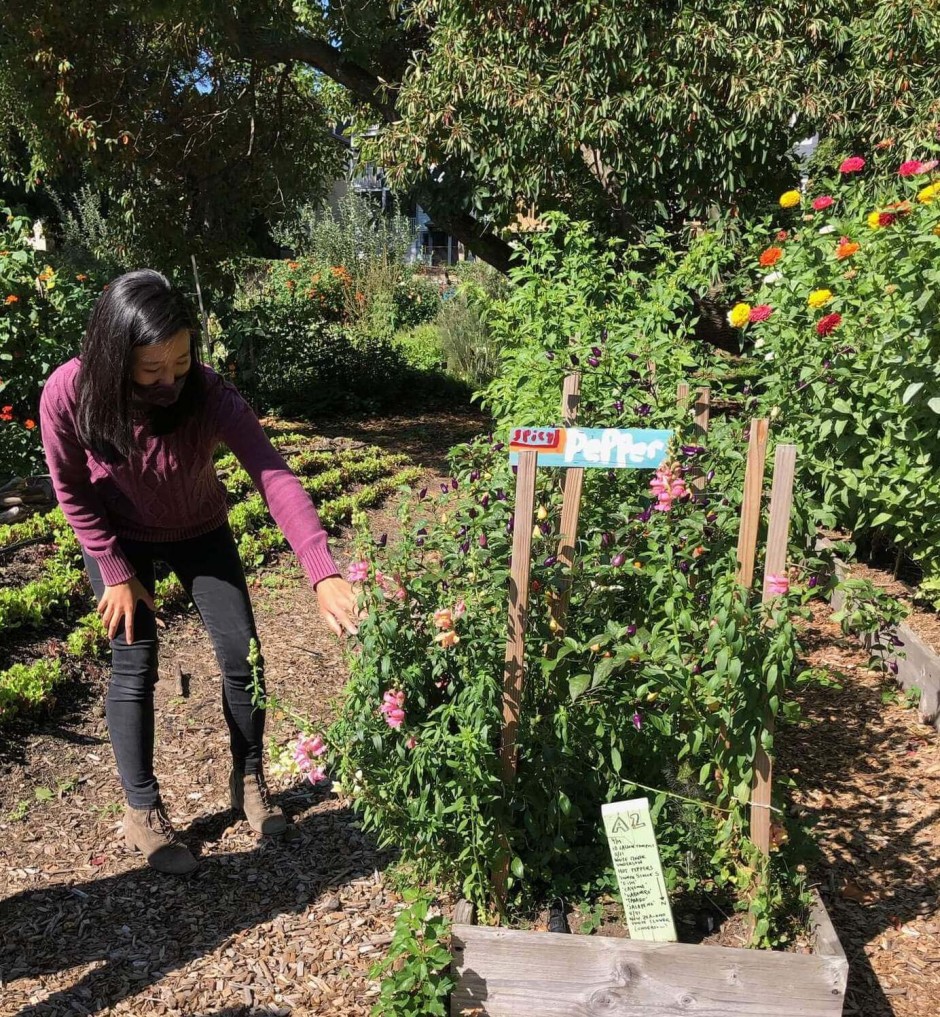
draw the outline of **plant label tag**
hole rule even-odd
[[[510,464],[517,465],[519,453],[525,450],[535,450],[538,454],[537,466],[542,467],[624,469],[655,469],[663,462],[669,442],[673,435],[673,431],[650,429],[610,429],[535,426],[511,428],[509,445]]]
[[[677,938],[672,912],[666,892],[661,863],[647,799],[641,798],[633,800],[602,805],[602,815],[623,902],[631,939],[659,942],[676,942]]]

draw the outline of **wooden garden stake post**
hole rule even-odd
[[[557,555],[558,560],[568,569],[572,568],[577,537],[584,472],[583,468],[568,468],[563,475],[563,499]],[[580,374],[570,374],[565,377],[562,398],[562,422],[565,427],[571,427],[576,423],[580,398]],[[551,599],[550,611],[551,617],[561,631],[564,627],[570,596],[570,581],[566,580],[558,594]]]
[[[696,391],[694,407],[693,434],[697,442],[703,443],[708,431],[710,414],[710,388],[702,387]],[[686,383],[680,383],[677,387],[677,405],[682,409],[688,406],[690,395],[690,386]],[[705,476],[701,471],[695,470],[690,482],[692,489],[699,492],[705,489]]]
[[[758,534],[769,425],[768,419],[751,419],[750,432],[737,551],[737,581],[749,590],[752,586]]]
[[[777,445],[775,456],[763,584],[762,600],[766,602],[774,597],[768,590],[770,576],[785,576],[787,572],[787,553],[797,450],[795,445]],[[772,761],[762,746],[758,745],[754,763],[754,779],[752,788],[750,826],[752,840],[764,855],[769,854],[771,839],[771,819]],[[773,733],[773,716],[768,712],[766,723],[769,731]]]
[[[508,631],[503,682],[503,725],[501,749],[501,767],[503,780],[508,783],[514,779],[516,770],[516,742],[521,706],[524,660],[524,641],[529,599],[529,584],[536,473],[538,452],[529,450],[520,453],[516,478],[512,559],[510,573]]]

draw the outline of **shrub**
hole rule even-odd
[[[53,369],[78,351],[89,311],[97,293],[96,285],[83,274],[71,275],[56,269],[46,253],[35,251],[30,244],[31,226],[27,218],[16,215],[8,208],[0,207],[0,478],[13,474],[28,474],[41,467],[42,457],[37,426],[39,398],[43,383]]]
[[[394,341],[409,366],[419,371],[434,372],[445,371],[447,364],[442,348],[441,333],[435,324],[422,324],[397,334]]]
[[[940,574],[940,553],[933,535],[940,506],[940,402],[937,392],[938,330],[940,299],[940,176],[911,162],[905,171],[918,171],[887,187],[867,184],[864,171],[814,180],[809,191],[781,223],[761,222],[753,232],[750,256],[738,285],[742,303],[733,310],[747,348],[762,367],[755,389],[755,408],[774,417],[778,434],[801,445],[800,482],[816,496],[821,521],[853,532],[855,540],[894,542],[908,550],[923,565],[928,583]]]

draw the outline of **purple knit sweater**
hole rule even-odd
[[[42,441],[57,498],[82,547],[98,562],[104,583],[110,586],[126,581],[136,573],[119,546],[121,537],[145,541],[178,541],[203,535],[225,524],[227,517],[225,490],[214,470],[213,455],[219,444],[226,444],[251,476],[275,520],[300,561],[312,585],[339,572],[327,548],[327,537],[310,498],[268,439],[254,413],[235,388],[210,369],[204,366],[206,396],[203,408],[170,434],[155,437],[144,419],[134,427],[137,445],[129,460],[105,464],[80,444],[77,432],[77,386],[80,362],[77,357],[58,368],[48,379],[42,393],[40,416]]]

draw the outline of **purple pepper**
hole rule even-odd
[[[596,368],[600,365],[600,360],[596,357],[593,356],[588,358],[587,362],[591,367]]]
[[[493,447],[494,452],[499,453],[504,449],[505,445],[503,442],[497,442]]]
[[[506,533],[511,535],[514,531],[514,517],[510,517],[506,524]]]
[[[620,568],[624,564],[625,560],[625,555],[621,552],[616,555],[612,558],[610,563],[612,567],[616,568]]]
[[[636,413],[641,417],[647,417],[651,414],[652,410],[651,406],[648,404],[642,404],[636,407]]]
[[[705,452],[705,448],[697,445],[684,445],[680,448],[684,456],[691,457],[695,457]]]
[[[546,351],[545,356],[548,361],[553,361],[555,358],[555,353],[551,351]]]
[[[608,329],[604,326],[601,333],[601,341],[606,342],[608,338]]]
[[[423,500],[427,497],[428,491],[426,487],[419,490],[419,500]]]
[[[691,673],[694,675],[698,675],[702,673],[702,668],[700,664],[696,663],[691,668]]]
[[[609,532],[604,532],[601,537],[601,546],[604,550],[609,547],[613,541],[613,535]]]
[[[690,567],[688,561],[681,561],[678,566],[681,573],[688,573]]]
[[[602,356],[602,350],[598,347],[594,346],[596,347],[592,347],[592,351],[593,356],[598,358]]]
[[[468,532],[469,526],[465,525],[461,527],[459,531],[458,536],[462,536]]]
[[[570,356],[570,360],[573,366],[579,366],[580,362],[578,356],[572,353]]]
[[[479,480],[480,476],[480,471],[475,469],[470,473],[470,481],[475,482]]]
[[[707,473],[705,478],[706,482],[710,482],[714,479],[715,475],[715,470],[711,468]]]
[[[891,660],[887,662],[887,668],[892,674],[897,675],[899,671],[899,666],[897,660]]]
[[[468,553],[471,544],[467,541],[460,545],[460,552],[464,555]]]
[[[489,504],[490,498],[489,494],[484,494],[480,500],[480,504],[483,509],[487,508]]]
[[[478,543],[481,548],[487,548],[487,538],[485,534],[481,533],[478,538]]]
[[[624,404],[623,400],[617,399],[614,403],[615,410],[619,413],[622,413],[624,409]]]
[[[906,644],[898,636],[892,635],[890,640],[893,646],[897,648],[901,648]]]
[[[455,477],[451,479],[450,483],[452,490],[456,491],[458,488],[458,481]]]
[[[628,637],[632,637],[636,635],[637,631],[637,626],[631,623],[627,626],[626,630],[626,634]]]
[[[809,577],[807,585],[808,585],[808,588],[813,589],[817,587],[818,583],[818,576],[814,575]]]
[[[553,555],[547,557],[542,564],[546,567],[550,567],[554,566],[557,562],[557,557]]]
[[[447,484],[442,484],[441,483],[440,488],[442,494],[447,494],[449,490],[449,488]]]
[[[648,508],[639,513],[637,517],[640,522],[646,523],[650,521],[652,514],[652,507],[648,507]]]
[[[712,523],[716,521],[718,517],[716,512],[710,512],[706,517],[706,522]]]
[[[471,519],[475,519],[477,516],[477,510],[472,507],[468,509],[468,517]]]
[[[514,464],[511,468],[512,473],[515,477],[518,473],[518,466]]]
[[[501,488],[497,490],[496,495],[497,500],[504,502],[508,499],[504,489]]]
[[[547,521],[545,521],[540,524],[540,532],[545,536],[549,535],[552,531],[551,524]]]
[[[376,542],[378,547],[386,547],[387,543],[388,537],[387,533],[383,533]]]

